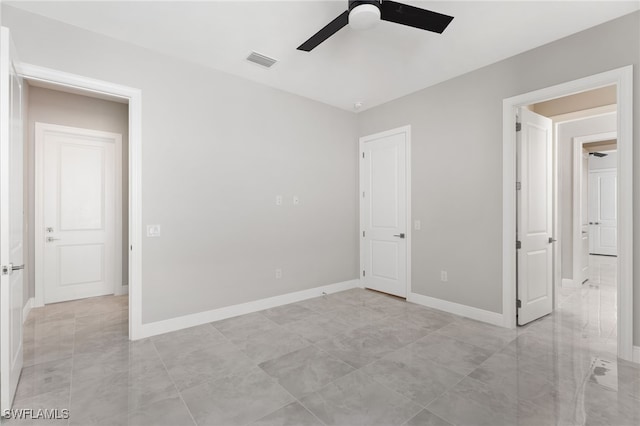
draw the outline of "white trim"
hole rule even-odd
[[[34,306],[34,299],[35,298],[31,297],[26,302],[23,308],[23,323],[26,322],[26,321],[31,310]]]
[[[431,297],[415,293],[409,293],[407,301],[428,307],[487,323],[498,326],[503,326],[504,322],[503,315],[501,314],[457,303]]]
[[[516,160],[515,156],[516,140],[515,125],[517,108],[552,99],[584,91],[615,84],[617,89],[618,139],[618,174],[619,178],[618,197],[619,216],[618,223],[618,330],[618,356],[626,360],[632,359],[633,325],[633,180],[633,65],[624,67],[509,98],[503,100],[503,268],[502,276],[503,286],[503,314],[505,327],[515,328],[516,320],[515,306],[516,262],[515,236],[516,198],[514,184],[516,177]]]
[[[586,143],[609,140],[617,138],[617,132],[605,132],[602,133],[573,137],[573,145],[572,149],[573,161],[572,192],[573,197],[572,204],[573,213],[572,216],[572,223],[573,227],[572,234],[573,245],[572,252],[572,259],[573,266],[572,271],[572,278],[575,283],[580,283],[575,286],[579,287],[582,282],[579,278],[582,273],[582,253],[581,249],[582,239],[582,218],[580,213],[582,209],[582,193],[581,189],[582,183],[582,159],[583,145]]]
[[[358,191],[359,207],[359,218],[358,237],[360,241],[359,248],[360,268],[359,275],[364,269],[363,255],[364,247],[364,241],[360,236],[362,231],[364,218],[362,216],[363,209],[362,204],[363,200],[359,193],[362,191],[360,184],[363,178],[362,171],[362,164],[360,155],[363,151],[363,144],[371,140],[378,139],[402,133],[404,133],[406,142],[405,149],[406,213],[406,228],[405,232],[406,238],[406,298],[411,294],[412,268],[412,253],[411,249],[412,243],[412,231],[413,227],[412,218],[412,193],[411,178],[412,174],[411,167],[412,160],[411,147],[411,125],[406,125],[397,128],[365,136],[359,138],[359,149],[358,154],[359,176]],[[364,281],[359,284],[364,289]]]
[[[301,301],[320,296],[359,287],[359,280],[356,279],[285,294],[249,302],[169,319],[150,323],[143,324],[141,330],[141,338],[144,338],[179,330],[263,310]]]
[[[562,281],[562,287],[565,288],[573,288],[575,287],[574,282],[572,279],[563,278]]]
[[[129,286],[127,285],[122,285],[121,288],[121,293],[116,295],[124,295],[129,293]]]
[[[45,144],[45,134],[51,132],[59,134],[79,135],[109,143],[114,143],[114,176],[115,180],[114,197],[114,233],[113,237],[114,247],[114,285],[113,290],[115,295],[122,295],[122,289],[122,135],[117,133],[65,126],[55,124],[35,122],[35,228],[34,232],[35,250],[35,299],[38,306],[44,305],[45,284],[44,271],[45,222],[44,218],[45,168],[44,160]]]
[[[19,71],[26,80],[35,80],[86,92],[120,98],[128,101],[129,113],[129,224],[129,277],[128,282],[131,287],[129,309],[129,339],[134,340],[142,338],[142,255],[141,251],[142,219],[142,203],[141,184],[142,162],[141,156],[142,142],[142,92],[138,89],[42,67],[23,63],[19,66]]]
[[[632,357],[633,362],[638,363],[640,363],[640,346],[634,346],[633,349],[633,359]]]

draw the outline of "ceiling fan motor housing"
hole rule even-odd
[[[349,0],[349,25],[356,29],[365,29],[371,27],[380,21],[381,13],[381,4],[380,0]]]

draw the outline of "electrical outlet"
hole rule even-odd
[[[276,198],[275,203],[277,206],[281,206],[283,202],[283,197],[281,195],[277,195]]]
[[[282,269],[279,269],[279,268],[275,270],[275,278],[277,279],[281,279],[282,277]]]
[[[443,282],[447,282],[448,280],[448,272],[443,270],[442,272],[441,270],[441,281]]]
[[[299,205],[300,203],[299,197],[297,196],[293,196],[293,205]]]
[[[421,230],[421,221],[419,220],[415,220],[414,223],[414,229],[417,230]]]

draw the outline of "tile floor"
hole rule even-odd
[[[561,307],[556,313],[517,330],[502,329],[405,302],[370,291],[355,289],[135,342],[127,341],[127,298],[105,297],[46,306],[32,311],[25,328],[25,365],[13,408],[69,408],[69,425],[323,425],[577,425],[640,425],[640,366],[615,359],[615,258],[592,258],[593,279],[581,289],[559,291]],[[24,421],[13,421],[8,424],[29,424]]]

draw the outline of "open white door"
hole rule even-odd
[[[362,279],[365,287],[401,297],[407,297],[407,277],[408,273],[407,250],[407,210],[407,157],[408,129],[402,128],[397,130],[360,138],[361,163],[360,172],[361,212],[361,242]]]
[[[553,294],[552,181],[552,120],[522,108],[519,113],[521,126],[517,139],[517,175],[520,188],[517,192],[517,288],[518,324],[523,325],[552,312]]]
[[[589,220],[591,239],[591,254],[602,255],[617,256],[617,172],[614,170],[600,170],[589,172]]]
[[[22,328],[23,289],[23,164],[22,81],[17,74],[13,58],[13,48],[8,29],[3,27],[0,33],[0,263],[2,270],[0,277],[0,411],[10,409],[12,404],[23,363]]]

